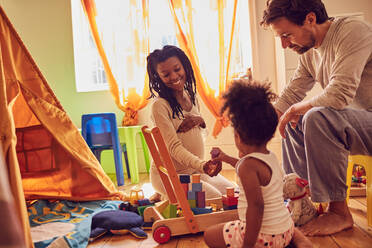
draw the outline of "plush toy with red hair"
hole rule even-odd
[[[313,218],[318,215],[317,210],[313,203],[311,201],[308,192],[308,181],[299,177],[296,173],[292,173],[285,176],[284,181],[283,193],[284,199],[289,199],[288,207],[292,218],[296,226],[300,226],[305,224]]]

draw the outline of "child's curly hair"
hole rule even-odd
[[[277,98],[277,95],[270,90],[270,83],[254,81],[249,79],[237,79],[232,84],[228,90],[222,97],[225,101],[220,113],[222,114],[226,111],[232,123],[233,128],[237,131],[241,139],[245,144],[258,146],[266,144],[274,135],[278,122],[278,117],[274,107],[271,102]]]

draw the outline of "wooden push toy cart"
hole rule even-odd
[[[155,206],[146,208],[144,212],[144,222],[152,222],[152,232],[154,240],[159,243],[165,243],[169,241],[170,237],[180,235],[205,231],[207,227],[220,223],[238,219],[237,209],[224,211],[220,211],[204,214],[194,215],[191,209],[181,184],[173,163],[159,129],[157,127],[150,129],[146,126],[142,127],[142,131],[152,156],[168,195],[169,200],[163,202]],[[165,219],[161,213],[166,208],[169,203],[174,204],[178,203],[182,210],[183,217],[180,217]],[[215,199],[206,199],[206,205],[215,204],[218,210],[222,208],[222,198],[217,198]]]

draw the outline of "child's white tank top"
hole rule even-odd
[[[288,210],[284,203],[283,192],[283,181],[284,173],[275,155],[271,151],[269,154],[259,153],[252,153],[248,154],[239,160],[236,166],[236,172],[239,177],[238,179],[238,183],[240,190],[238,204],[238,211],[240,220],[245,221],[246,219],[246,209],[248,205],[244,190],[240,179],[245,177],[243,175],[239,175],[238,171],[240,166],[243,165],[243,161],[247,158],[252,157],[262,161],[271,168],[272,176],[268,185],[261,187],[264,203],[264,210],[262,224],[260,232],[267,234],[278,234],[287,231],[291,226],[293,222],[291,218]],[[250,166],[246,164],[245,166]]]

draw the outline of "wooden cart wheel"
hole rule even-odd
[[[169,228],[165,226],[161,226],[161,227],[156,228],[153,233],[153,236],[154,240],[160,244],[161,244],[165,243],[169,241],[171,236],[171,232]]]

